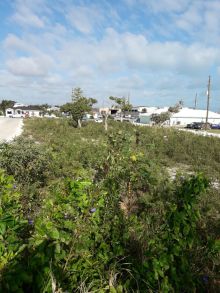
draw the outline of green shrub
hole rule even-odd
[[[22,216],[22,212],[19,193],[16,192],[16,187],[12,177],[5,175],[0,169],[0,292],[16,292],[16,281],[17,270],[14,271],[13,267],[16,267],[19,263],[21,259],[21,256],[27,245],[24,240],[27,228],[28,223]],[[18,277],[17,282],[20,282]]]
[[[211,290],[216,293],[219,276],[219,220],[218,189],[210,186],[204,175],[182,176],[171,182],[166,171],[166,167],[186,164],[189,171],[204,170],[213,180],[219,178],[216,171],[219,167],[218,140],[209,140],[204,137],[196,137],[190,134],[168,129],[150,128],[136,128],[129,124],[110,122],[108,134],[105,133],[103,125],[91,123],[80,129],[70,127],[67,119],[47,120],[33,119],[25,122],[25,136],[32,135],[37,144],[30,140],[22,139],[14,142],[10,145],[2,145],[0,164],[21,183],[22,195],[18,195],[12,187],[13,180],[4,175],[1,180],[0,191],[4,198],[1,212],[3,219],[9,214],[13,217],[13,226],[8,225],[1,250],[7,255],[13,249],[13,257],[7,260],[1,272],[0,291],[5,292],[187,292]]]
[[[0,167],[6,170],[7,174],[13,175],[17,182],[25,185],[29,185],[35,183],[41,186],[45,184],[48,177],[49,171],[51,173],[51,156],[48,150],[36,143],[32,140],[23,138],[19,138],[10,144],[2,144],[0,147]]]

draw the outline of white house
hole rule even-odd
[[[155,107],[141,106],[134,106],[136,107],[132,107],[132,111],[135,112],[143,113],[147,113],[155,111],[155,110],[159,108]]]
[[[50,111],[60,111],[60,107],[58,106],[52,106],[48,108],[47,109],[48,113]]]
[[[27,104],[23,104],[23,103],[16,102],[13,107],[13,108],[16,107],[22,107],[29,106]]]
[[[110,116],[111,112],[111,108],[107,107],[101,107],[103,108],[99,108],[99,113],[100,115],[109,114]]]
[[[25,117],[41,117],[41,111],[42,111],[40,107],[38,106],[19,106],[15,105],[14,107],[6,109],[6,117],[18,118]]]
[[[121,109],[119,109],[115,106],[111,106],[113,107],[105,107],[99,108],[99,114],[102,115],[107,114],[111,115],[115,115],[119,113],[121,113]]]
[[[153,107],[145,107],[147,108],[147,112],[145,113],[140,113],[139,117],[140,121],[140,123],[147,124],[151,124],[151,118],[152,114],[160,114],[164,112],[167,112],[168,111],[168,107],[161,108]]]
[[[187,108],[182,108],[178,113],[174,113],[171,117],[170,120],[170,124],[171,126],[176,125],[182,125],[184,126],[193,122],[206,122],[206,118],[207,112],[206,110],[193,109]],[[218,124],[220,123],[220,114],[210,111],[209,110],[208,117],[208,121],[209,123]]]

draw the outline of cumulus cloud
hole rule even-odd
[[[43,57],[39,58],[35,57],[19,57],[21,58],[9,59],[6,63],[6,65],[8,69],[11,73],[15,75],[28,76],[43,76],[48,74],[49,69],[52,64],[52,62],[51,58],[47,57]]]
[[[217,44],[220,31],[220,20],[218,16],[220,12],[220,6],[219,1],[165,0],[158,1],[152,0],[126,0],[120,1],[115,5],[105,1],[95,1],[89,4],[83,0],[71,2],[60,0],[55,2],[53,7],[48,0],[15,0],[13,7],[13,13],[10,17],[10,23],[19,24],[22,28],[11,29],[3,42],[5,69],[7,73],[7,81],[3,79],[7,88],[9,83],[15,88],[21,88],[24,96],[26,95],[25,87],[32,88],[40,94],[42,98],[51,99],[55,97],[62,97],[63,101],[69,98],[72,87],[81,86],[89,96],[93,95],[97,98],[112,95],[127,95],[130,91],[137,99],[135,103],[142,103],[141,99],[147,103],[160,97],[171,99],[178,95],[188,96],[188,101],[193,93],[204,81],[213,68],[220,67],[220,55]],[[213,42],[208,42],[210,37]],[[161,98],[161,102],[165,101]]]
[[[44,3],[40,0],[29,1],[25,0],[24,1],[18,0],[14,1],[15,10],[14,14],[11,17],[11,21],[12,21],[20,25],[20,26],[28,28],[29,27],[44,28],[45,24],[44,20],[37,14],[37,12],[41,12],[41,8],[42,10],[44,6],[45,7]]]
[[[176,23],[179,28],[191,33],[195,31],[198,27],[199,26],[201,26],[203,22],[203,14],[200,7],[195,3],[194,3],[183,13],[177,17],[176,18]]]
[[[23,11],[20,11],[14,14],[11,19],[19,24],[23,26],[31,26],[39,28],[43,28],[44,27],[44,23],[37,15],[31,14],[29,10],[25,8],[24,9]]]
[[[74,5],[76,6],[72,6],[70,10],[68,11],[67,18],[74,28],[81,32],[81,33],[88,34],[93,32],[95,26],[97,26],[102,19],[102,15],[98,8],[94,6],[88,6],[90,7],[84,6],[80,6]]]
[[[35,54],[40,52],[39,48],[27,37],[24,39],[17,36],[13,34],[8,34],[3,43],[4,47],[4,49],[8,52],[6,53],[19,52],[27,52]]]

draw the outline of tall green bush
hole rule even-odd
[[[43,147],[32,140],[20,137],[10,144],[5,143],[0,145],[0,167],[6,170],[7,174],[13,175],[17,182],[24,185],[28,185],[36,183],[41,186],[45,184],[49,174],[49,172],[51,176],[51,169],[52,160],[50,152]]]
[[[128,124],[110,123],[109,134],[105,134],[101,126],[92,123],[81,129],[71,128],[66,121],[52,121],[40,120],[36,129],[36,121],[31,120],[29,126],[34,127],[33,136],[41,144],[27,141],[20,143],[23,148],[16,142],[10,145],[3,145],[0,155],[3,159],[7,173],[14,174],[16,180],[20,182],[22,195],[17,192],[12,178],[2,174],[0,182],[1,218],[0,216],[1,260],[4,265],[0,271],[0,291],[5,292],[190,292],[210,290],[216,291],[219,275],[218,204],[214,214],[210,214],[217,199],[217,190],[211,200],[207,199],[215,191],[201,174],[170,181],[166,172],[167,158],[175,160],[189,160],[192,137],[184,134],[182,138],[177,133],[166,130],[151,129],[149,130],[139,129],[138,134],[135,128]],[[30,207],[35,211],[24,210],[37,190],[44,192],[44,196],[36,199],[38,204]],[[30,173],[26,175],[22,168],[26,162],[30,163]],[[34,174],[33,165],[35,160],[39,172]],[[210,147],[210,156],[214,155],[215,144]],[[10,214],[10,225],[5,223],[5,218]],[[186,154],[181,153],[185,146],[189,147]],[[47,167],[45,173],[42,166],[44,159]],[[192,160],[198,157],[192,149]],[[204,143],[200,148],[201,152],[205,151]],[[4,254],[10,255],[4,263]],[[23,166],[18,164],[23,160]],[[27,184],[31,189],[26,189]],[[26,200],[24,204],[24,192]]]
[[[24,240],[27,231],[28,221],[23,218],[22,211],[22,207],[20,201],[20,196],[18,192],[16,192],[16,187],[13,178],[9,176],[6,176],[0,169],[0,292],[16,292],[16,281],[19,282],[19,278],[17,281],[15,276],[19,272],[13,267],[17,267],[21,259],[21,256],[27,246]],[[20,271],[20,278],[22,274]]]

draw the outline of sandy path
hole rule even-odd
[[[16,136],[20,134],[21,134],[22,130],[23,121],[22,118],[10,118],[0,117],[0,142],[5,141],[9,141],[13,139]]]

